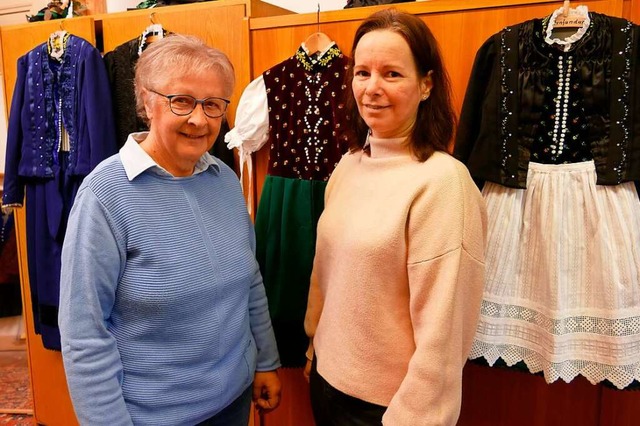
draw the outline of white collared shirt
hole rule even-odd
[[[174,177],[173,175],[156,163],[150,155],[139,146],[139,143],[146,139],[149,132],[139,132],[130,134],[125,144],[119,151],[121,160],[128,178],[130,182],[136,177],[148,169],[157,174]],[[217,160],[206,151],[196,163],[193,174],[199,174],[209,169],[209,167],[213,167],[217,173],[221,170]]]

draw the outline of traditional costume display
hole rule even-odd
[[[305,353],[308,343],[303,324],[306,308],[311,270],[315,251],[316,225],[324,206],[324,194],[326,183],[338,162],[347,149],[347,143],[341,134],[348,122],[343,103],[344,77],[348,67],[348,58],[344,56],[336,44],[332,44],[317,54],[311,54],[303,43],[293,56],[267,70],[244,90],[236,114],[236,125],[225,138],[229,146],[240,148],[241,164],[248,163],[248,171],[252,172],[250,153],[258,151],[265,143],[269,148],[268,170],[256,216],[257,255],[267,292],[270,311],[282,362],[284,367],[300,367],[306,362]]]
[[[3,201],[3,206],[22,206],[26,194],[26,214],[28,267],[35,331],[41,335],[45,348],[60,350],[60,340],[58,325],[60,254],[69,212],[82,179],[101,161],[116,152],[116,146],[108,79],[100,52],[86,40],[65,32],[57,32],[48,40],[18,59],[16,83],[9,118]]]
[[[480,321],[470,358],[484,357],[492,366],[500,357],[510,366],[523,361],[531,372],[543,372],[548,383],[560,378],[568,382],[580,374],[594,384],[605,380],[622,389],[640,379],[640,204],[636,185],[640,177],[640,28],[629,21],[592,12],[581,6],[576,9],[584,15],[584,24],[568,38],[554,37],[554,25],[561,9],[544,19],[535,19],[511,26],[490,37],[478,51],[465,97],[455,147],[455,155],[466,163],[473,177],[482,187],[490,218],[486,260],[487,274]]]

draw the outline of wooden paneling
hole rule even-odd
[[[35,419],[39,424],[50,425],[72,425],[77,424],[69,396],[60,353],[45,349],[40,338],[34,331],[33,316],[30,304],[31,297],[27,269],[25,216],[25,208],[15,209],[17,241],[24,315],[27,327],[27,346]],[[95,44],[94,22],[88,17],[68,19],[0,27],[0,36],[3,56],[6,103],[9,109],[17,75],[17,59],[38,45],[46,41],[51,33],[62,28]]]
[[[602,387],[592,385],[585,379],[579,376],[568,384],[560,380],[548,385],[542,377],[524,372],[501,368],[494,368],[468,363],[464,369],[462,409],[458,426],[509,426],[513,425],[524,426],[613,426],[619,423],[600,423],[600,403]]]
[[[136,10],[100,15],[93,17],[98,23],[102,22],[103,46],[106,53],[120,44],[136,37],[150,24],[152,15],[155,22],[161,24],[169,31],[198,35],[202,34],[207,35],[207,31],[215,26],[221,27],[228,33],[240,31],[237,27],[226,27],[227,22],[222,21],[204,22],[208,19],[221,18],[215,12],[237,6],[241,8],[242,16],[245,17],[246,5],[245,0],[223,0],[225,1],[206,2],[155,8],[143,10]],[[186,28],[189,23],[194,27],[204,25],[204,29],[192,28]],[[217,30],[211,37],[221,34]]]
[[[0,92],[3,96],[0,102],[2,102],[4,107],[4,115],[0,121],[6,127],[8,122],[9,108],[9,102],[7,102],[6,85],[5,75],[4,62],[2,42],[2,35],[0,30],[0,78],[2,81],[2,87],[0,87]],[[4,155],[4,151],[0,151],[0,155]],[[7,140],[3,141],[3,145],[6,145],[6,141]],[[4,173],[4,169],[0,172]]]
[[[624,0],[624,6],[623,17],[627,18],[637,24],[640,24],[640,0]]]
[[[599,426],[637,426],[640,422],[640,390],[628,391],[621,391],[605,387],[602,390],[600,419]]]
[[[289,15],[293,13],[289,10],[267,3],[257,0],[248,0],[247,3],[248,10],[247,11],[247,17],[262,17],[280,15]]]

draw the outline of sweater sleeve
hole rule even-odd
[[[98,50],[87,44],[87,56],[80,64],[78,80],[79,87],[77,91],[80,95],[78,116],[78,149],[89,149],[89,156],[78,156],[79,159],[87,159],[90,163],[77,166],[79,170],[89,172],[103,160],[117,152],[117,147],[110,86],[104,62]]]
[[[5,172],[2,205],[21,207],[23,202],[24,194],[24,182],[20,177],[18,172],[22,149],[23,133],[22,110],[23,110],[26,88],[27,56],[22,56],[17,63],[17,77],[12,99],[9,117],[5,163]]]
[[[68,385],[75,412],[81,425],[131,425],[132,421],[122,394],[123,369],[115,339],[109,331],[108,326],[115,298],[118,281],[125,261],[125,253],[110,225],[109,219],[100,202],[90,188],[83,184],[72,208],[62,252],[62,261],[59,318],[63,360]]]
[[[265,371],[273,371],[281,366],[274,332],[272,326],[269,312],[267,299],[262,277],[260,272],[257,260],[255,263],[254,278],[250,288],[249,303],[249,311],[251,331],[257,346],[257,359],[256,370],[260,372]],[[252,231],[253,236],[252,241],[252,249],[255,256],[255,235]],[[249,216],[246,217],[250,227],[252,226]]]
[[[492,87],[488,83],[493,73],[501,72],[497,66],[499,44],[496,44],[496,36],[492,36],[480,47],[476,55],[467,87],[463,103],[454,146],[454,156],[467,165],[473,153],[476,141],[481,131],[482,121],[497,122],[499,109],[497,105],[498,99],[494,96],[489,96],[487,92]]]
[[[412,206],[407,229],[408,241],[408,272],[410,299],[410,313],[416,349],[410,360],[407,373],[383,417],[383,424],[397,426],[438,425],[454,425],[459,415],[461,401],[462,371],[470,350],[478,320],[484,280],[484,250],[486,227],[486,213],[482,198],[463,165],[456,162],[454,171],[423,193]]]

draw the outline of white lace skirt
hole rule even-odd
[[[532,373],[543,371],[546,381],[550,383],[560,378],[569,383],[579,373],[594,384],[607,379],[619,388],[624,388],[634,380],[640,380],[640,201],[633,182],[612,186],[596,185],[596,174],[593,162],[562,165],[547,165],[530,163],[526,189],[514,189],[491,183],[485,183],[483,194],[487,203],[489,223],[486,265],[486,285],[478,329],[470,358],[484,357],[491,365],[500,357],[509,365],[524,361]]]

